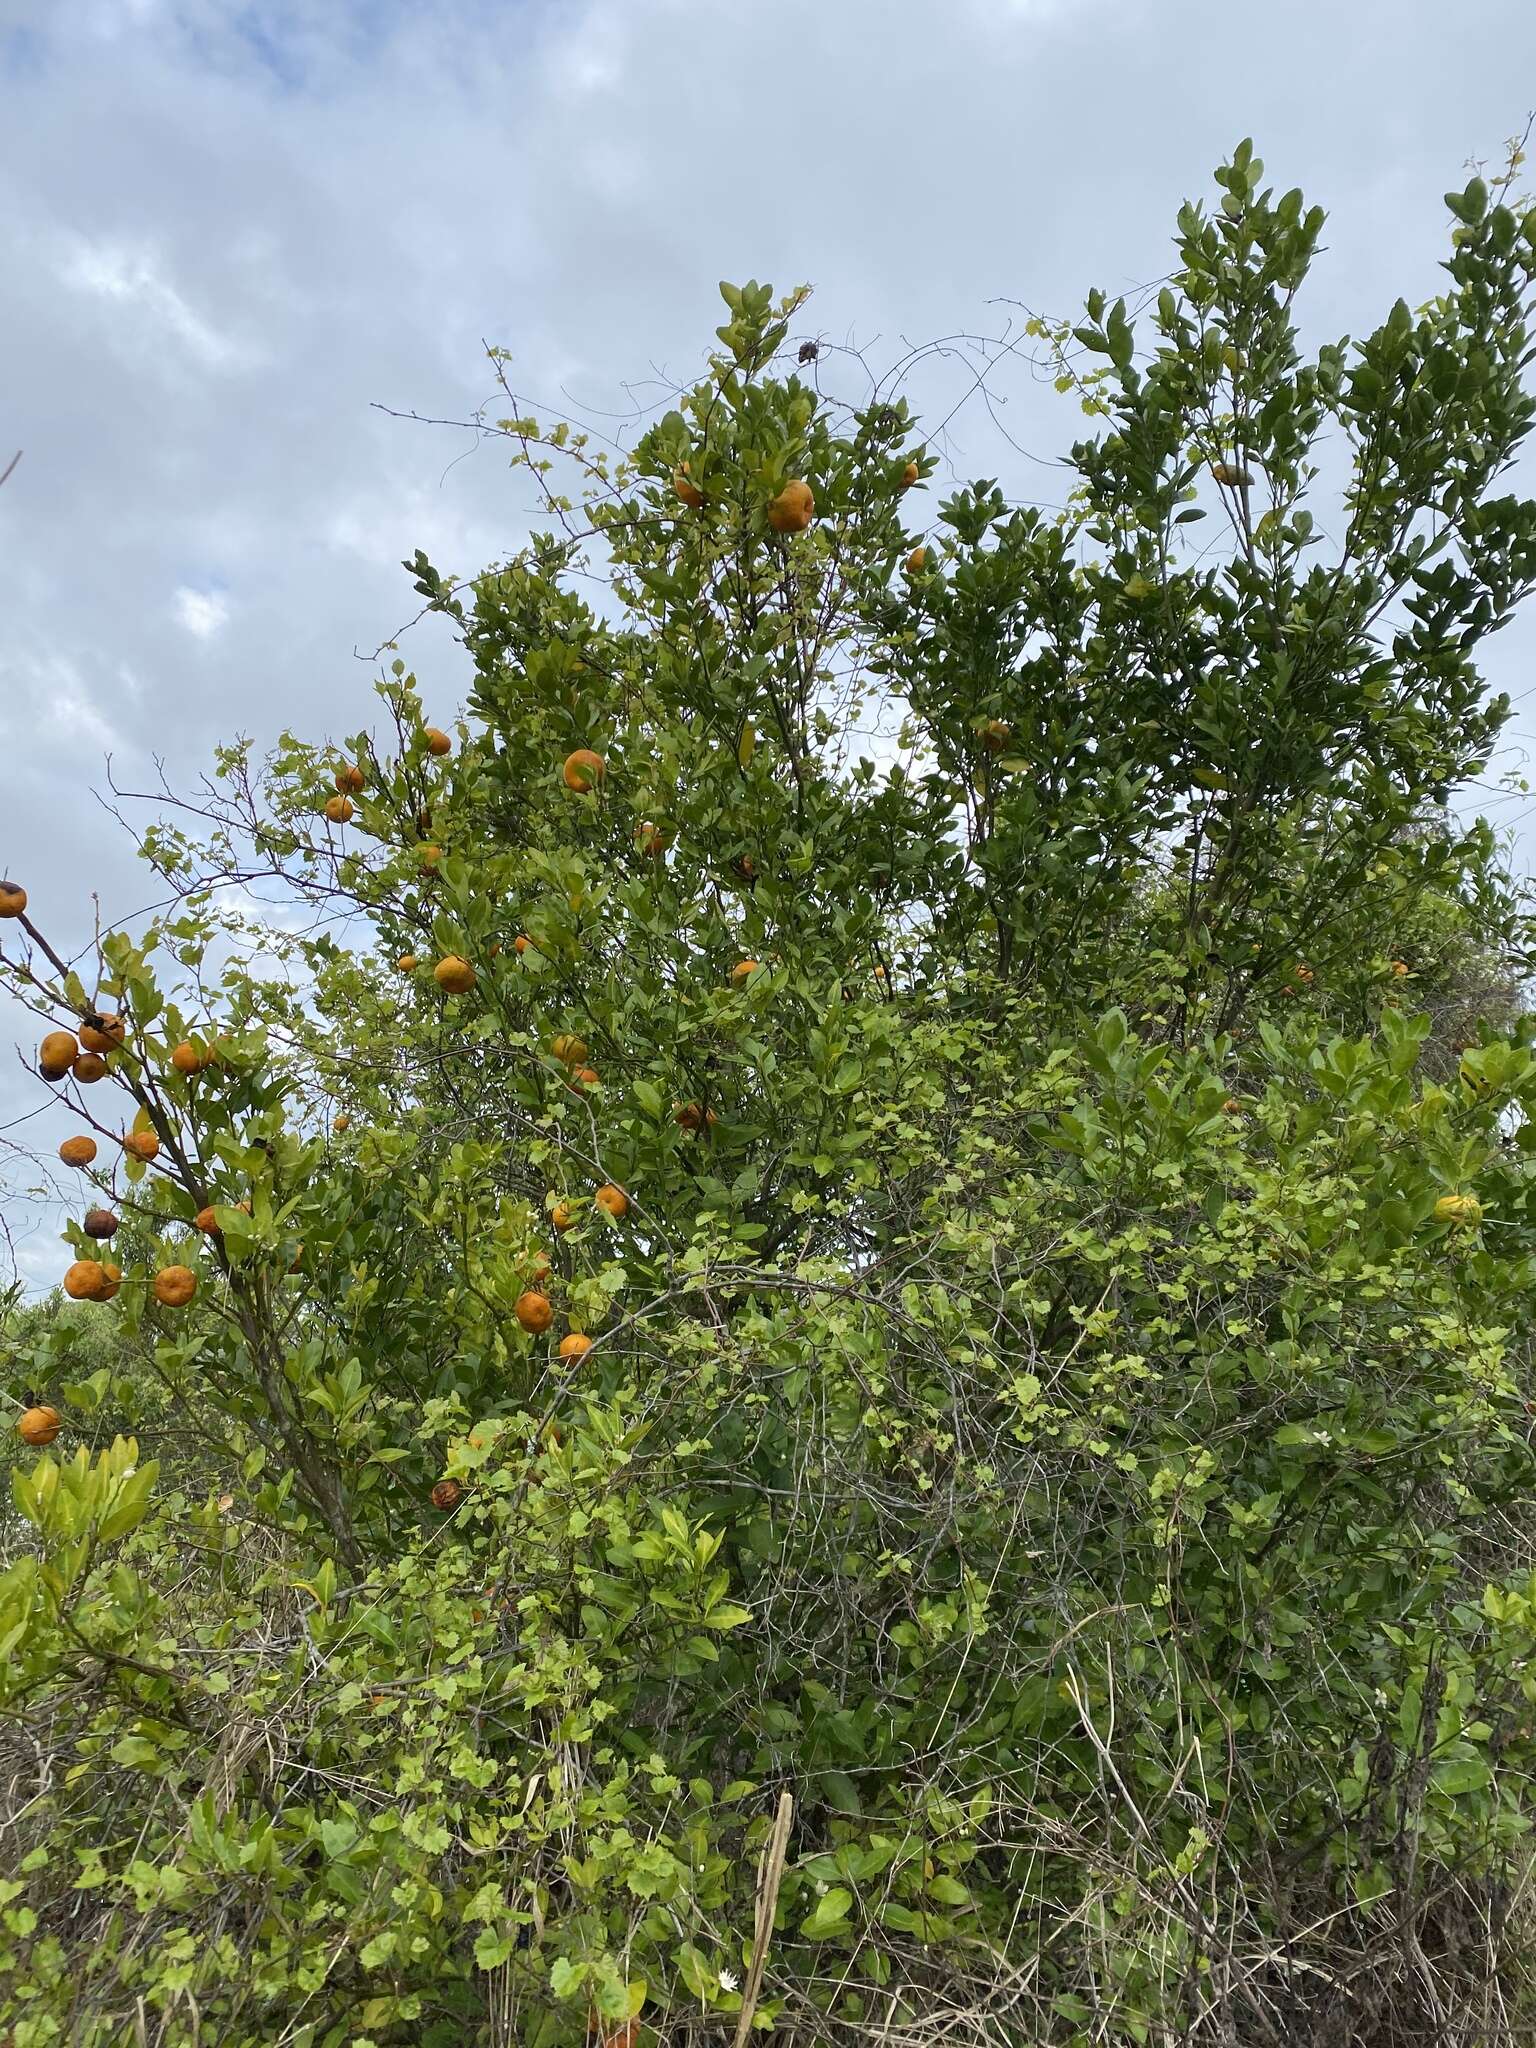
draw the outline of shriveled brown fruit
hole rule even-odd
[[[0,881],[0,918],[15,918],[24,914],[28,900],[26,889],[7,880]]]
[[[462,1498],[462,1488],[458,1482],[450,1478],[443,1478],[433,1486],[430,1497],[432,1505],[440,1511],[450,1511],[457,1506]]]
[[[799,479],[788,481],[767,506],[767,517],[771,530],[783,536],[804,532],[811,524],[815,515],[814,496],[808,484]]]
[[[165,1306],[180,1308],[190,1303],[196,1293],[197,1279],[192,1269],[182,1265],[170,1265],[157,1272],[153,1282],[153,1291],[156,1299]]]
[[[87,1212],[83,1220],[82,1228],[88,1237],[100,1241],[110,1239],[119,1228],[119,1218],[110,1210],[95,1206]]]
[[[56,1409],[47,1405],[36,1405],[27,1408],[16,1423],[17,1433],[26,1444],[35,1448],[45,1447],[55,1441],[62,1429],[62,1417]]]

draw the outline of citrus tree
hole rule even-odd
[[[224,752],[214,795],[144,835],[176,906],[145,932],[109,934],[83,979],[5,884],[3,974],[40,1017],[39,1072],[70,1116],[60,1155],[83,1189],[62,1284],[147,1364],[82,1373],[73,1318],[13,1347],[22,1542],[0,1582],[11,1869],[0,1888],[0,2005],[14,2041],[359,2044],[783,2041],[1296,2041],[1489,2011],[1520,1996],[1505,1920],[1533,1754],[1529,1297],[1536,1229],[1524,1139],[1536,1054],[1511,997],[1524,931],[1485,827],[1456,827],[1446,800],[1489,756],[1508,706],[1488,699],[1474,657],[1536,575],[1536,505],[1498,487],[1528,428],[1535,224],[1504,179],[1459,191],[1442,293],[1365,338],[1303,354],[1294,318],[1323,215],[1269,189],[1246,144],[1181,220],[1173,277],[1140,313],[1093,296],[1084,323],[1037,334],[1091,419],[1064,514],[1011,506],[989,480],[937,497],[934,462],[899,396],[839,404],[792,332],[803,294],[734,286],[704,375],[621,456],[511,410],[499,430],[547,513],[520,555],[464,582],[416,556],[411,577],[474,663],[464,718],[437,727],[402,655],[380,677],[381,722],[341,743]],[[281,888],[310,912],[249,945],[228,884]],[[152,1451],[171,1428],[199,1445],[162,1481]],[[1468,1010],[1469,960],[1498,1000]]]

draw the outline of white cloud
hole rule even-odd
[[[208,369],[225,370],[249,366],[254,359],[251,351],[220,332],[197,313],[179,291],[162,274],[149,250],[74,236],[59,255],[56,268],[61,281],[74,290],[112,302],[178,342],[187,353]]]
[[[198,640],[207,640],[217,634],[228,623],[229,609],[226,599],[216,591],[201,591],[182,585],[175,593],[174,608],[177,622]]]

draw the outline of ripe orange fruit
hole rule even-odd
[[[596,1206],[600,1208],[614,1220],[620,1220],[626,1215],[630,1205],[627,1195],[615,1184],[607,1183],[598,1189],[593,1198]]]
[[[704,494],[688,476],[689,465],[685,461],[673,473],[673,489],[676,496],[685,506],[695,510],[702,508],[705,502]]]
[[[87,1013],[79,1030],[79,1043],[87,1050],[104,1055],[120,1047],[126,1039],[126,1023],[122,1017],[114,1013],[105,1014]]]
[[[63,1282],[64,1291],[72,1300],[101,1300],[108,1283],[107,1271],[103,1264],[94,1260],[79,1260],[72,1263],[67,1270]]]
[[[1410,971],[1408,964],[1401,960],[1393,960],[1391,964],[1391,972],[1394,977],[1400,978],[1406,976]]]
[[[533,1254],[527,1263],[526,1274],[531,1286],[535,1288],[541,1288],[550,1275],[551,1269],[549,1258],[541,1251]]]
[[[806,531],[816,515],[812,490],[803,480],[795,479],[787,483],[769,503],[767,509],[768,522],[773,531],[783,536]]]
[[[201,1051],[189,1041],[182,1041],[173,1048],[170,1058],[172,1067],[184,1076],[190,1076],[200,1073],[212,1064],[213,1056],[210,1050]]]
[[[400,955],[396,963],[397,969],[401,972],[407,974],[414,972],[418,963],[417,956],[411,953]]]
[[[97,1142],[87,1134],[67,1138],[59,1147],[59,1156],[62,1162],[70,1167],[83,1168],[89,1166],[97,1155]]]
[[[514,951],[520,957],[527,951],[531,943],[530,939],[524,934],[519,934],[514,941]]]
[[[86,1052],[80,1054],[73,1062],[69,1071],[80,1084],[90,1084],[98,1081],[108,1073],[107,1060],[97,1053]]]
[[[589,792],[605,778],[606,764],[603,756],[588,748],[579,748],[566,757],[562,772],[566,786],[577,793]]]
[[[69,1071],[79,1051],[77,1041],[71,1032],[59,1030],[45,1034],[39,1048],[39,1069],[45,1079],[58,1080]]]
[[[659,826],[649,821],[637,825],[635,833],[635,839],[638,850],[643,854],[653,858],[661,856],[665,849],[665,838]]]
[[[450,1511],[458,1505],[462,1497],[462,1488],[458,1482],[450,1478],[445,1478],[438,1481],[432,1488],[430,1497],[432,1505],[441,1511]]]
[[[125,1133],[121,1141],[124,1151],[134,1158],[147,1163],[155,1159],[159,1150],[159,1139],[155,1133],[147,1131]]]
[[[343,1133],[350,1128],[350,1117],[344,1113],[336,1116],[333,1120],[332,1128],[335,1133]]]
[[[570,1204],[564,1200],[558,1200],[550,1211],[551,1226],[558,1232],[563,1232],[571,1228],[576,1220],[575,1212]]]
[[[685,1131],[696,1132],[715,1125],[719,1120],[714,1109],[704,1110],[698,1102],[674,1104],[674,1121]]]
[[[1005,721],[995,718],[988,721],[983,728],[981,737],[985,746],[989,751],[1000,752],[1005,748],[1011,738],[1011,728]]]
[[[441,757],[451,752],[452,742],[449,736],[438,728],[429,726],[424,729],[424,736],[429,751],[432,755]]]
[[[340,825],[349,822],[354,814],[354,807],[349,797],[343,794],[337,794],[327,799],[324,805],[324,815],[331,823]]]
[[[365,775],[361,767],[353,764],[343,763],[336,770],[333,778],[336,790],[341,793],[354,795],[362,792],[365,786]]]
[[[548,1297],[539,1291],[527,1290],[519,1296],[514,1306],[514,1313],[517,1320],[524,1329],[534,1334],[542,1333],[550,1327],[553,1319],[553,1309]]]
[[[578,1090],[600,1085],[600,1078],[596,1070],[587,1065],[570,1070],[569,1085]]]
[[[459,956],[449,955],[438,961],[433,971],[436,982],[443,991],[450,994],[465,993],[475,985],[476,975],[471,965]]]
[[[25,889],[7,880],[0,881],[0,917],[13,918],[21,916],[26,910],[28,899]]]
[[[211,1236],[221,1235],[214,1208],[210,1205],[200,1209],[193,1220],[194,1228],[204,1234]]]
[[[588,1055],[588,1045],[579,1037],[568,1034],[559,1034],[551,1042],[550,1050],[554,1057],[565,1065],[574,1067],[584,1062]]]
[[[103,1261],[101,1267],[106,1278],[97,1299],[103,1302],[112,1300],[120,1289],[122,1281],[122,1272],[120,1267],[108,1261]]]
[[[920,473],[918,463],[914,460],[907,462],[903,470],[900,485],[901,490],[909,489],[918,482]]]
[[[738,987],[742,986],[757,969],[760,963],[754,959],[743,959],[734,965],[730,973],[730,979],[733,985]]]
[[[1228,1098],[1223,1102],[1222,1107],[1224,1113],[1230,1115],[1242,1114],[1243,1105],[1241,1101],[1235,1098]]]
[[[57,1410],[47,1404],[27,1408],[17,1422],[17,1433],[28,1446],[41,1448],[51,1444],[58,1436],[62,1427],[62,1418]]]
[[[194,1297],[197,1284],[196,1275],[189,1267],[172,1264],[156,1273],[153,1283],[154,1297],[165,1306],[178,1308],[187,1305]]]
[[[112,1211],[101,1207],[94,1207],[86,1213],[82,1226],[86,1235],[97,1241],[110,1239],[119,1227],[119,1219]]]
[[[905,562],[905,570],[908,575],[914,577],[922,573],[927,565],[928,556],[926,546],[920,545],[912,550]]]
[[[442,857],[442,850],[437,844],[428,844],[420,847],[418,851],[420,864],[424,872],[430,874],[434,872]]]
[[[582,1356],[591,1348],[592,1340],[583,1334],[572,1332],[561,1340],[558,1347],[558,1355],[565,1359],[576,1359]]]

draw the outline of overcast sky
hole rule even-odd
[[[416,608],[398,559],[422,545],[443,568],[464,573],[519,544],[530,494],[494,445],[386,417],[369,403],[461,417],[490,396],[481,340],[511,348],[518,389],[544,408],[619,414],[693,371],[719,317],[719,277],[816,284],[805,327],[889,360],[906,340],[1002,327],[1001,299],[1070,314],[1091,284],[1127,291],[1166,270],[1174,213],[1242,134],[1252,134],[1277,185],[1298,184],[1332,216],[1306,315],[1313,337],[1367,328],[1400,293],[1416,304],[1436,289],[1444,226],[1439,195],[1522,126],[1536,101],[1536,6],[1525,0],[907,0],[0,0],[0,465],[25,450],[0,499],[0,868],[26,884],[45,928],[78,945],[97,889],[108,919],[128,915],[149,894],[121,833],[94,798],[109,750],[121,781],[143,786],[158,755],[182,784],[233,734],[342,734],[370,715],[370,651]],[[1020,372],[997,386],[1014,452],[978,407],[961,414],[942,451],[956,474],[998,474],[1012,496],[1057,499],[1049,458],[1081,431],[1081,416]],[[31,1029],[0,1013],[0,1127],[49,1151],[64,1130],[16,1119],[38,1101],[8,1049]],[[433,717],[448,723],[466,685],[462,653],[439,631],[409,648]],[[60,1265],[56,1218],[7,1203],[23,1272],[36,1285]],[[1514,631],[1489,653],[1497,685],[1521,694],[1536,630]],[[953,391],[937,367],[909,393],[932,418]],[[1491,816],[1518,819],[1525,803],[1495,800]]]

